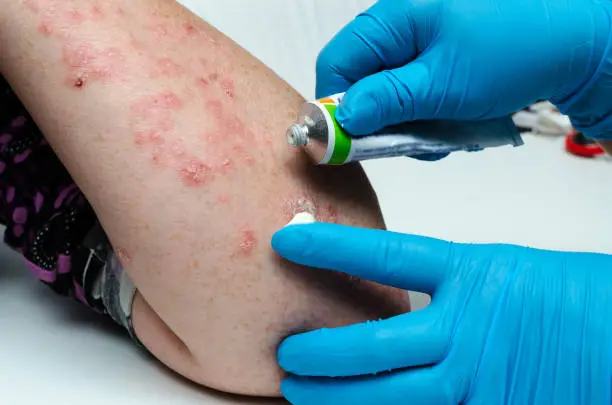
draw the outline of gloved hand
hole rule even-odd
[[[271,244],[281,255],[292,261],[309,266],[333,269],[380,283],[433,294],[432,303],[423,310],[380,321],[333,329],[324,329],[290,337],[283,342],[278,351],[279,364],[292,375],[282,383],[282,392],[294,405],[437,404],[509,404],[611,404],[612,398],[612,256],[600,254],[555,252],[500,244],[482,245],[460,244],[417,236],[319,223],[310,225],[289,226],[275,235]]]
[[[348,91],[336,114],[339,123],[349,132],[356,135],[368,134],[389,125],[411,120],[433,119],[475,120],[506,116],[540,99],[549,99],[565,114],[569,115],[575,128],[594,139],[612,139],[612,1],[606,0],[379,0],[374,6],[360,15],[339,33],[322,51],[317,61],[317,96],[323,96]]]

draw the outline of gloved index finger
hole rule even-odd
[[[296,375],[307,376],[342,377],[372,374],[398,369],[433,364],[441,361],[447,351],[450,340],[450,330],[443,330],[439,325],[440,312],[430,306],[420,311],[401,315],[387,320],[365,323],[334,329],[322,329],[292,336],[283,341],[278,350],[278,362],[284,370]]]
[[[450,251],[450,243],[443,241],[424,237],[377,230],[357,228],[325,223],[317,223],[305,225],[291,225],[274,234],[272,241],[273,248],[284,257],[299,264],[318,268],[335,270],[376,282],[409,290],[432,293],[444,279]]]
[[[346,91],[354,83],[367,76],[383,69],[399,67],[416,58],[417,47],[408,10],[401,10],[408,7],[409,2],[399,2],[391,0],[381,0],[366,11],[360,14],[337,34],[324,48],[319,55],[317,62],[316,74],[317,78],[316,87],[316,97],[320,98]]]

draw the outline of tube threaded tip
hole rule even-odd
[[[292,146],[297,147],[301,147],[307,145],[309,140],[308,129],[307,125],[299,124],[293,124],[288,128],[287,133],[287,137],[288,143]]]

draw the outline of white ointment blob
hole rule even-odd
[[[297,213],[294,217],[286,226],[302,224],[308,224],[315,223],[316,221],[315,217],[311,214],[307,212],[299,212],[301,213]]]

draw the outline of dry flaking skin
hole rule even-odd
[[[315,204],[311,201],[307,199],[303,198],[299,199],[295,202],[294,211],[295,214],[303,213],[307,213],[316,218],[317,211],[316,208]]]

